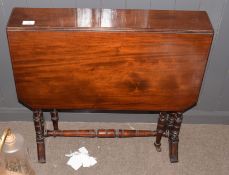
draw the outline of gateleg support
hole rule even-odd
[[[55,108],[54,110],[50,112],[51,118],[53,125],[54,130],[59,130],[58,124],[59,118],[58,112]]]
[[[155,147],[158,152],[161,152],[161,139],[163,135],[166,130],[167,117],[167,113],[166,112],[162,112],[159,114],[158,125],[157,123],[157,128],[156,133],[157,131],[156,137],[156,141],[154,143]]]

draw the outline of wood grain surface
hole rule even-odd
[[[130,32],[69,32],[60,31],[50,32],[28,31],[24,32],[8,32],[8,36],[18,97],[19,100],[34,109],[85,109],[108,110],[139,110],[182,111],[194,105],[197,101],[207,59],[212,39],[212,35],[202,34],[182,34]]]

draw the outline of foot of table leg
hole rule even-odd
[[[178,162],[178,142],[173,142],[169,141],[169,153],[170,161],[171,163],[175,163]]]
[[[173,163],[179,162],[178,161],[178,150],[179,138],[179,134],[182,121],[183,116],[182,113],[170,113],[169,116],[170,120],[174,122],[172,127],[169,128],[169,152],[170,162]]]
[[[157,151],[160,152],[161,152],[161,140],[162,136],[166,129],[166,123],[167,113],[163,112],[164,113],[160,113],[159,116],[157,127],[157,131],[156,140],[154,144]]]
[[[39,163],[45,163],[46,161],[45,154],[45,150],[44,133],[44,123],[43,112],[40,110],[36,111],[34,111],[33,114],[34,123],[36,135],[37,149],[38,159]]]

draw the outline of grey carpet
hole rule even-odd
[[[69,175],[73,174],[82,175],[169,175],[173,174],[180,175],[229,175],[229,125],[199,125],[183,124],[181,129],[179,151],[179,163],[171,164],[168,157],[168,143],[166,138],[163,138],[162,145],[162,153],[157,153],[153,145],[155,138],[127,138],[123,139],[117,138],[113,139],[81,138],[50,138],[46,139],[46,146],[47,164],[37,164],[35,136],[33,125],[31,122],[0,122],[1,134],[3,129],[4,128],[9,127],[13,130],[22,134],[25,138],[29,154],[29,160],[37,175]],[[124,124],[118,123],[74,123],[60,122],[60,129],[84,129],[99,128],[142,129],[155,129],[157,125],[151,124],[138,124],[128,123]],[[94,167],[86,168],[81,168],[77,171],[66,165],[68,158],[64,156],[67,152],[79,150],[77,149],[83,146],[86,147],[91,155],[97,158],[98,163]],[[51,124],[47,122],[47,128],[51,128]]]

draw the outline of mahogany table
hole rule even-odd
[[[170,162],[178,162],[178,151],[179,133],[182,120],[182,113],[197,103],[203,77],[213,37],[213,30],[206,12],[200,11],[135,10],[107,9],[73,9],[15,8],[10,17],[7,28],[7,33],[18,100],[27,107],[33,111],[34,121],[39,162],[45,162],[45,137],[53,136],[104,137],[145,137],[156,136],[155,144],[157,151],[161,151],[160,146],[162,137],[168,137]],[[62,130],[58,129],[58,112],[67,110],[116,111],[155,111],[160,114],[156,130],[116,130],[112,129]],[[47,131],[44,127],[43,111],[50,111],[54,129]]]

